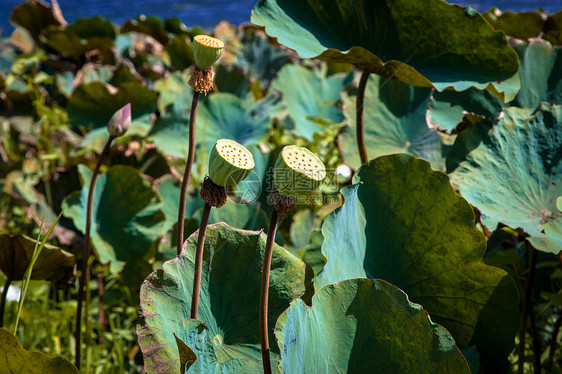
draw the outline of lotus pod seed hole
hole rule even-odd
[[[248,169],[252,169],[255,165],[254,160],[252,155],[246,148],[239,144],[229,139],[219,139],[217,142],[217,149],[220,156],[233,165],[239,168]]]

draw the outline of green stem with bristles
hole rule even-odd
[[[190,319],[197,319],[200,292],[202,268],[203,256],[206,233],[210,212],[212,206],[206,202],[203,211],[198,234],[195,257],[195,264],[193,289],[191,307],[191,312]]]
[[[183,246],[185,206],[187,195],[188,184],[195,156],[195,134],[197,109],[200,93],[194,90],[190,113],[189,126],[189,133],[188,156],[181,187],[178,215],[177,230],[177,256],[179,256]]]
[[[80,370],[81,348],[81,334],[82,308],[84,293],[84,288],[86,281],[87,270],[89,267],[89,260],[91,253],[90,241],[94,191],[99,171],[104,159],[109,152],[112,141],[117,137],[113,135],[110,135],[99,158],[93,173],[88,192],[86,219],[86,223],[82,264],[82,271],[79,280],[79,285],[77,297],[76,325],[75,328],[75,366]]]
[[[363,71],[360,79],[356,100],[356,134],[357,144],[361,162],[361,164],[365,164],[369,161],[368,157],[366,144],[364,132],[364,95],[370,72]]]

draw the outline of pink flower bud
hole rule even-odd
[[[109,133],[114,136],[119,137],[125,134],[129,127],[131,122],[131,107],[130,103],[115,112],[108,124],[107,128]]]

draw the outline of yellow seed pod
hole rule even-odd
[[[294,145],[284,147],[277,159],[274,170],[274,183],[276,188],[279,193],[287,197],[296,199],[300,196],[305,196],[309,195],[316,190],[326,175],[325,167],[321,160],[311,151],[303,147],[299,147]]]
[[[211,152],[209,163],[209,176],[214,183],[220,186],[233,186],[239,183],[246,178],[254,167],[255,163],[251,152],[244,146],[230,139],[219,139],[216,143]]]
[[[224,47],[224,43],[220,40],[206,35],[196,35],[194,39],[192,47],[193,47],[193,53],[196,66],[202,69],[208,69],[217,61],[221,54]]]

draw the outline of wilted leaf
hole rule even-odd
[[[519,323],[518,294],[510,277],[501,269],[486,265],[481,261],[486,245],[485,237],[474,227],[474,214],[469,204],[452,189],[446,174],[431,170],[429,163],[404,154],[380,157],[361,167],[353,179],[354,185],[341,189],[345,199],[344,205],[329,216],[323,226],[324,241],[322,250],[327,259],[326,265],[315,281],[315,289],[347,279],[362,277],[383,279],[404,290],[412,301],[419,303],[430,313],[432,320],[445,326],[451,333],[459,346],[477,345],[482,354],[504,359],[511,352]]]
[[[260,0],[254,8],[251,17],[253,23],[265,27],[268,34],[277,38],[279,42],[297,51],[302,58],[318,58],[329,61],[353,63],[361,69],[389,78],[394,78],[411,85],[427,87],[433,86],[440,90],[451,87],[461,91],[471,87],[486,88],[489,82],[503,81],[515,74],[518,68],[516,54],[507,45],[505,37],[501,32],[494,32],[488,23],[473,9],[449,4],[440,0],[421,1],[403,0],[396,1],[382,0],[359,2],[348,0],[333,2],[290,0]]]
[[[34,251],[36,245],[36,241],[26,236],[2,234],[0,237],[0,268],[7,278],[13,281],[21,281],[30,264]],[[75,256],[60,249],[61,248],[46,244],[34,265],[31,275],[31,280],[48,280],[57,283],[64,283],[72,278],[76,260]]]
[[[261,272],[266,236],[261,232],[237,230],[224,224],[208,225],[204,250],[203,269],[199,310],[199,321],[189,320],[193,284],[194,258],[197,234],[193,234],[186,242],[180,256],[165,263],[162,269],[151,274],[145,281],[141,289],[141,317],[138,327],[139,343],[144,354],[147,371],[158,373],[168,372],[179,365],[179,356],[175,342],[174,333],[194,351],[198,358],[192,368],[196,373],[221,372],[240,373],[261,372],[260,336],[258,327]],[[304,288],[305,264],[280,247],[274,244],[270,285],[269,308],[269,320],[274,321],[289,305],[290,301],[303,295]],[[247,371],[228,371],[233,359],[238,360],[242,359]],[[273,341],[273,327],[270,322],[271,343]],[[278,355],[274,349],[272,356],[274,363]]]
[[[410,302],[407,295],[396,287],[382,280],[352,279],[322,288],[312,297],[312,307],[307,306],[302,300],[295,300],[289,309],[282,314],[278,320],[275,331],[282,356],[280,365],[284,373],[463,373],[470,374],[470,370],[465,360],[448,331],[441,326],[433,323],[421,306]]]
[[[0,351],[0,372],[5,373],[48,374],[77,374],[80,372],[65,358],[60,356],[56,357],[51,357],[39,352],[31,352],[24,349],[14,335],[4,328],[0,328],[0,345],[2,348]]]
[[[541,236],[541,225],[562,216],[556,206],[556,200],[562,193],[562,110],[562,106],[542,103],[537,110],[514,108],[506,108],[497,123],[486,131],[485,127],[457,139],[450,153],[451,157],[463,160],[451,175],[451,182],[469,202],[480,210],[482,223],[492,230],[501,222],[513,228],[521,227],[531,236]],[[538,246],[537,249],[551,251],[547,248]]]

